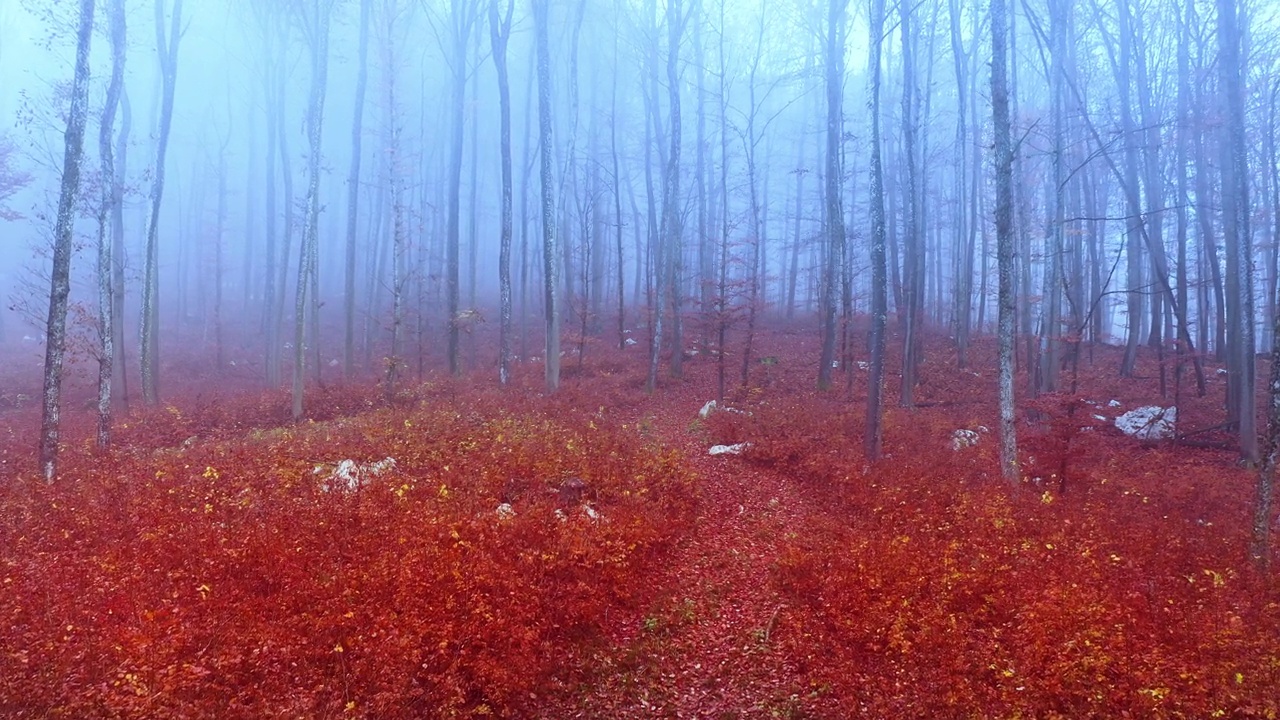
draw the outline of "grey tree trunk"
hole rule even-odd
[[[546,337],[545,342],[545,374],[546,392],[553,393],[558,389],[560,380],[560,317],[559,288],[560,284],[555,225],[555,188],[552,125],[549,32],[548,27],[549,0],[532,0],[535,27],[537,54],[540,155],[540,166],[542,205],[543,257]]]
[[[305,340],[308,289],[317,265],[320,201],[319,196],[323,118],[327,84],[330,3],[323,0],[312,0],[307,20],[311,70],[311,82],[306,120],[308,147],[308,182],[305,202],[306,224],[300,248],[295,295],[294,349],[294,365],[292,375],[292,417],[295,422],[301,420],[304,410],[304,377],[306,365]]]
[[[101,165],[101,203],[98,216],[97,270],[99,327],[99,357],[97,447],[106,449],[111,439],[113,379],[116,356],[116,328],[120,318],[114,313],[115,295],[113,284],[115,259],[113,255],[113,239],[108,237],[108,224],[115,215],[116,205],[123,192],[114,164],[114,123],[122,90],[125,59],[126,24],[123,0],[112,0],[109,9],[109,29],[112,61],[110,78],[99,127],[99,150]]]
[[[112,328],[114,354],[112,398],[126,411],[130,405],[124,336],[125,275],[124,224],[124,190],[126,173],[128,141],[132,124],[132,115],[127,88],[122,85],[120,100],[121,124],[115,140],[112,209],[112,269]]]
[[[681,107],[679,67],[679,51],[684,25],[680,0],[667,0],[666,19],[668,30],[668,50],[666,68],[669,102],[669,124],[668,139],[670,144],[664,181],[662,247],[666,254],[665,262],[667,266],[665,285],[670,294],[672,340],[670,372],[676,378],[682,377],[683,345],[682,299],[683,258],[681,176]]]
[[[446,250],[447,311],[448,317],[447,350],[449,369],[452,374],[461,374],[460,341],[460,227],[461,177],[463,160],[467,73],[467,44],[471,33],[474,17],[472,0],[451,0],[450,9],[452,92],[451,104],[452,122],[449,173],[447,181],[448,195]]]
[[[510,378],[512,316],[511,251],[513,228],[513,172],[512,165],[510,92],[507,61],[507,45],[511,30],[514,0],[506,0],[505,9],[500,13],[499,0],[490,0],[489,21],[493,60],[497,75],[499,94],[502,189],[499,267],[500,305],[499,380],[502,385],[508,385]]]
[[[903,3],[899,5],[903,82],[901,127],[904,157],[900,163],[905,184],[902,194],[903,222],[903,307],[899,309],[903,334],[902,368],[900,390],[900,406],[914,407],[914,394],[921,351],[921,339],[925,293],[923,230],[919,210],[920,206],[917,152],[918,106],[915,70],[916,34],[913,28],[913,10],[911,5]]]
[[[371,0],[360,0],[360,21],[357,80],[355,94],[352,133],[351,165],[348,177],[347,217],[344,277],[344,331],[343,362],[344,374],[349,380],[355,373],[355,313],[358,211],[362,154],[363,118],[368,72],[368,59]]]
[[[159,402],[158,351],[159,314],[158,230],[165,178],[165,164],[171,127],[176,81],[177,54],[181,35],[181,17],[183,0],[174,0],[168,33],[166,38],[164,8],[166,0],[155,0],[155,27],[162,77],[161,113],[151,191],[151,208],[147,234],[144,265],[141,346],[141,371],[144,401],[151,406]]]
[[[870,186],[871,244],[870,248],[872,279],[870,310],[871,316],[869,374],[864,443],[864,450],[869,461],[879,460],[881,449],[888,292],[884,195],[884,174],[881,148],[881,59],[885,17],[885,0],[873,0],[871,8],[869,73],[871,89],[870,103],[872,116]]]
[[[845,12],[849,0],[829,0],[827,18],[826,70],[825,74],[827,103],[826,128],[825,204],[824,216],[828,246],[823,270],[822,311],[822,340],[818,381],[819,389],[825,390],[831,387],[833,365],[835,361],[837,332],[836,324],[838,271],[843,258],[845,238],[841,191],[842,170],[840,153],[843,127],[844,39]]]
[[[998,312],[998,360],[999,458],[1002,476],[1010,484],[1020,480],[1014,408],[1013,352],[1014,348],[1014,256],[1012,181],[1013,152],[1010,134],[1009,93],[1007,81],[1008,47],[1007,0],[991,0],[992,74],[992,104],[995,147],[997,256],[999,269]]]
[[[1254,317],[1252,251],[1243,83],[1240,46],[1242,33],[1236,0],[1217,0],[1219,57],[1218,66],[1221,89],[1226,108],[1226,128],[1221,143],[1223,233],[1226,250],[1229,335],[1229,417],[1237,423],[1240,456],[1245,462],[1254,463],[1259,459],[1255,404]]]
[[[42,415],[39,450],[39,462],[45,481],[51,483],[56,476],[59,450],[62,377],[66,346],[66,319],[70,289],[70,274],[76,199],[79,189],[83,142],[88,111],[89,59],[94,20],[94,0],[80,0],[76,59],[66,131],[62,178],[54,234],[55,239],[50,287],[50,299],[46,329],[46,351],[43,376]]]

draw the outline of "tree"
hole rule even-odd
[[[292,417],[294,421],[300,420],[303,413],[303,383],[306,364],[304,335],[308,294],[317,266],[320,202],[319,191],[323,121],[327,85],[328,63],[329,21],[333,0],[310,0],[299,8],[310,55],[311,78],[306,119],[306,131],[308,143],[308,180],[305,201],[306,224],[300,249],[295,294],[294,360],[292,378]],[[318,343],[318,337],[312,340]]]
[[[70,289],[70,273],[76,197],[79,191],[83,142],[87,117],[90,51],[94,21],[95,0],[80,0],[76,59],[66,131],[61,183],[54,234],[55,239],[46,332],[46,354],[44,363],[42,419],[39,452],[40,467],[46,482],[52,482],[56,476],[60,436],[60,407],[63,369],[66,347],[66,319]]]
[[[354,113],[352,132],[351,164],[348,179],[347,218],[344,277],[344,334],[343,357],[344,374],[350,379],[354,373],[355,313],[358,208],[362,151],[363,118],[368,72],[368,57],[371,7],[371,0],[360,0],[360,20],[357,82],[355,90]]]
[[[1237,425],[1240,457],[1247,462],[1257,462],[1259,455],[1255,413],[1255,363],[1253,279],[1253,257],[1250,227],[1249,181],[1247,163],[1248,155],[1245,130],[1244,89],[1241,76],[1242,61],[1240,49],[1242,30],[1237,13],[1237,0],[1217,0],[1219,57],[1218,65],[1221,87],[1226,108],[1225,137],[1220,141],[1221,152],[1223,232],[1227,266],[1228,322],[1229,417]]]
[[[141,370],[144,402],[153,405],[159,402],[158,354],[159,310],[158,232],[165,181],[165,165],[172,122],[183,0],[174,0],[167,35],[165,28],[165,0],[155,0],[155,31],[162,78],[161,114],[155,164],[152,180],[150,217],[148,222],[144,265],[141,344]]]
[[[1013,285],[1014,255],[1012,184],[1013,151],[1010,128],[1009,95],[1007,75],[1008,51],[1007,0],[991,0],[992,74],[991,91],[995,145],[996,197],[995,220],[996,224],[998,271],[998,385],[1000,460],[1001,474],[1008,483],[1016,483],[1020,478],[1014,410],[1014,385],[1013,366],[1015,302]]]
[[[547,393],[553,393],[558,389],[560,378],[560,334],[559,267],[557,262],[556,213],[552,125],[549,32],[548,28],[549,0],[532,0],[536,40],[538,92],[543,248],[543,263],[545,314],[545,380]]]
[[[845,233],[841,193],[842,166],[841,161],[841,146],[843,121],[844,43],[845,14],[848,0],[829,0],[827,24],[826,69],[825,73],[827,106],[826,123],[826,158],[824,191],[827,244],[824,263],[822,306],[822,341],[818,382],[818,387],[824,390],[830,388],[836,351],[837,281],[845,250]]]
[[[460,343],[460,248],[461,178],[463,157],[466,89],[468,70],[468,45],[476,14],[475,2],[471,0],[450,0],[449,9],[451,88],[452,133],[449,160],[446,254],[446,270],[448,326],[447,349],[449,369],[452,374],[461,374]]]
[[[885,0],[872,0],[870,31],[870,58],[868,66],[871,88],[871,185],[870,189],[872,294],[870,312],[871,316],[869,374],[864,443],[864,449],[868,460],[874,461],[880,457],[881,446],[887,318],[887,273],[883,167],[881,144],[881,59],[885,17]]]
[[[121,194],[120,179],[115,170],[113,150],[115,117],[123,85],[126,25],[123,0],[112,0],[109,9],[110,36],[112,56],[112,69],[99,127],[99,150],[101,165],[101,204],[98,211],[97,270],[99,328],[99,363],[97,444],[99,448],[106,448],[110,442],[112,415],[112,396],[115,354],[115,327],[120,318],[113,313],[114,308],[112,239],[108,237],[109,216],[113,215]]]
[[[507,0],[505,10],[500,12],[500,0],[490,0],[489,21],[493,61],[497,74],[499,94],[501,168],[502,176],[502,197],[499,266],[500,301],[499,381],[506,386],[510,378],[512,316],[511,249],[513,229],[513,180],[511,134],[511,107],[507,59],[507,45],[510,37],[514,0]]]

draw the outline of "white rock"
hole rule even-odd
[[[601,516],[596,510],[589,505],[584,504],[582,507],[583,514],[589,519],[593,521],[599,520]]]
[[[856,361],[855,364],[858,369],[864,371],[869,370],[869,363],[865,361]]]
[[[1174,436],[1176,428],[1177,412],[1177,407],[1164,408],[1152,405],[1140,407],[1125,413],[1115,419],[1114,423],[1116,427],[1129,436],[1145,440],[1154,440],[1170,438]]]
[[[331,359],[329,363],[328,362],[329,367],[338,367],[340,364],[338,360],[336,359]]]
[[[1108,402],[1108,407],[1113,407],[1113,408],[1122,406],[1118,400],[1113,399]]]
[[[637,342],[634,338],[627,337],[625,340],[625,346],[633,346],[637,344]]]
[[[350,459],[345,459],[338,462],[322,481],[321,489],[326,492],[356,492],[371,479],[379,476],[395,468],[396,462],[394,458],[388,457],[383,460],[362,464]],[[326,465],[318,465],[313,469],[313,474],[320,475],[325,473]]]
[[[966,429],[957,429],[952,433],[951,442],[954,451],[958,451],[978,444],[980,436],[977,431]]]
[[[713,446],[709,449],[708,454],[713,456],[725,454],[741,454],[751,444],[744,442],[731,445],[717,445]]]
[[[516,513],[513,507],[508,503],[505,502],[496,507],[496,514],[500,520],[506,520],[514,517]]]
[[[698,414],[700,419],[706,419],[710,414],[716,410],[718,406],[717,401],[713,399],[708,401],[700,410]]]

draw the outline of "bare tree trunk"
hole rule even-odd
[[[903,293],[904,307],[899,309],[903,334],[902,370],[900,389],[900,406],[914,407],[914,391],[919,360],[923,316],[924,288],[924,246],[919,209],[916,138],[918,127],[915,68],[916,36],[912,23],[913,7],[905,3],[899,5],[903,80],[902,101],[903,175],[906,183],[902,194],[903,220]]]
[[[617,260],[617,314],[618,348],[624,351],[626,347],[625,275],[623,239],[622,194],[616,126],[617,122],[610,122],[610,148],[612,165],[616,254]],[[615,29],[613,46],[614,58],[611,91],[611,115],[616,118],[618,110],[619,59],[620,32]]]
[[[837,281],[839,268],[843,258],[845,239],[843,211],[841,200],[841,174],[840,151],[842,138],[844,65],[845,45],[844,38],[845,12],[849,0],[829,0],[827,24],[826,71],[825,75],[827,102],[825,190],[825,218],[828,248],[825,259],[822,302],[822,342],[817,386],[823,390],[830,388],[836,348]]]
[[[1020,480],[1014,408],[1014,387],[1013,366],[1015,305],[1014,301],[1012,175],[1013,154],[1010,134],[1009,95],[1007,80],[1008,49],[1007,0],[991,0],[992,66],[992,99],[996,162],[996,181],[997,203],[996,212],[997,252],[999,269],[998,388],[1001,474],[1008,483],[1016,483]]]
[[[120,318],[114,313],[114,290],[112,285],[115,260],[113,256],[113,240],[107,237],[109,217],[115,216],[116,204],[123,192],[114,164],[113,144],[114,122],[123,86],[126,46],[126,25],[123,0],[112,0],[109,9],[110,36],[112,61],[110,78],[99,127],[99,150],[101,162],[101,204],[98,215],[97,271],[99,327],[99,360],[97,445],[100,449],[109,446],[111,438],[113,378],[116,356],[115,333]]]
[[[311,83],[306,121],[308,145],[308,183],[306,197],[306,224],[300,249],[295,296],[294,349],[294,364],[292,376],[292,417],[295,422],[301,420],[304,410],[303,397],[306,360],[304,335],[309,281],[317,269],[318,240],[320,203],[319,190],[323,120],[327,83],[330,3],[320,0],[313,0],[307,20],[311,68]]]
[[[181,17],[183,0],[174,0],[167,38],[165,30],[164,0],[156,0],[155,10],[156,38],[162,74],[162,99],[160,124],[151,194],[151,211],[148,226],[145,255],[142,310],[141,358],[143,394],[146,404],[155,405],[159,400],[158,359],[159,308],[158,303],[159,273],[158,268],[158,230],[165,177],[165,162],[171,126],[176,82],[177,53],[181,34]]]
[[[864,443],[864,450],[869,461],[879,460],[881,449],[888,295],[884,195],[884,174],[881,149],[881,56],[885,17],[885,0],[873,0],[871,10],[869,71],[871,75],[871,111],[872,115],[870,184],[871,244],[870,250],[872,278],[869,377]]]
[[[448,217],[446,242],[447,306],[448,322],[447,349],[449,369],[452,374],[460,374],[462,369],[460,359],[460,306],[459,272],[461,179],[464,136],[466,87],[468,58],[467,45],[474,19],[472,0],[450,0],[450,11],[452,82],[452,131],[449,172],[446,183],[448,188]]]
[[[1237,15],[1237,0],[1217,0],[1219,56],[1218,62],[1221,90],[1226,107],[1226,130],[1221,143],[1223,228],[1224,242],[1226,249],[1229,328],[1229,392],[1231,397],[1229,417],[1237,423],[1241,459],[1254,464],[1259,458],[1255,411],[1255,366],[1252,252],[1244,102],[1240,49],[1242,32]]]
[[[547,393],[553,393],[558,389],[560,380],[560,332],[559,273],[555,227],[555,195],[553,155],[549,33],[548,26],[549,0],[532,0],[535,26],[539,93],[538,97],[541,155],[543,251],[546,338],[545,343],[545,379]]]
[[[360,0],[360,19],[357,81],[355,93],[352,133],[351,165],[348,177],[347,218],[345,252],[344,283],[344,331],[343,362],[344,374],[349,380],[355,373],[355,312],[358,212],[362,152],[363,118],[368,72],[368,59],[371,0]]]
[[[666,71],[669,94],[669,148],[664,188],[662,246],[666,254],[667,271],[665,284],[670,294],[672,332],[671,375],[678,378],[682,376],[683,345],[682,298],[683,252],[682,233],[682,202],[680,186],[681,172],[681,106],[679,68],[679,49],[682,37],[684,21],[680,0],[667,0],[666,19],[668,27],[668,50]]]
[[[500,12],[499,0],[490,0],[489,19],[492,54],[497,75],[500,105],[500,144],[501,148],[502,196],[499,267],[500,303],[499,382],[505,386],[510,379],[512,315],[511,250],[513,227],[513,174],[512,165],[510,92],[507,59],[507,45],[511,30],[514,0],[507,0],[505,10]]]
[[[46,352],[43,377],[43,401],[39,453],[40,465],[45,481],[51,483],[56,476],[59,450],[62,377],[66,346],[66,319],[70,286],[70,269],[75,216],[75,202],[79,189],[83,142],[88,111],[89,58],[94,19],[94,0],[80,0],[76,60],[65,139],[62,179],[54,233],[55,240],[50,287],[50,299],[46,330]]]
[[[111,329],[114,352],[112,397],[126,410],[129,406],[128,379],[124,339],[125,263],[124,236],[124,190],[128,143],[132,122],[132,115],[127,88],[122,85],[120,99],[121,125],[115,141],[112,207],[112,245],[111,252],[112,320]]]

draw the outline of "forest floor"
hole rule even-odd
[[[699,478],[702,502],[693,525],[654,580],[661,591],[651,608],[618,623],[609,644],[584,658],[586,669],[579,689],[561,688],[568,693],[535,714],[544,718],[655,717],[702,718],[759,717],[838,717],[840,709],[822,701],[822,689],[808,684],[787,653],[773,641],[787,602],[771,579],[778,563],[779,539],[808,533],[808,519],[822,512],[800,487],[778,471],[752,466],[733,454],[709,456],[710,440],[696,419],[698,408],[682,401],[657,420],[664,442],[679,450]]]
[[[72,374],[62,482],[47,487],[35,477],[36,377],[24,356],[0,370],[0,714],[9,717],[150,717],[883,718],[1280,717],[1280,584],[1246,560],[1254,474],[1237,466],[1219,419],[1223,380],[1210,365],[1206,397],[1169,381],[1161,401],[1159,359],[1143,351],[1137,379],[1116,379],[1117,348],[1084,349],[1076,390],[1020,400],[1023,482],[1012,488],[999,480],[995,462],[992,342],[975,344],[971,368],[959,369],[947,339],[931,337],[914,408],[896,407],[896,375],[888,379],[883,461],[868,465],[861,451],[865,373],[852,357],[826,394],[813,390],[817,341],[809,332],[774,326],[760,333],[745,384],[740,357],[726,359],[726,398],[704,419],[698,410],[716,395],[718,359],[690,354],[682,379],[663,376],[655,393],[645,393],[641,354],[589,343],[582,363],[568,345],[561,391],[543,396],[538,363],[518,365],[514,386],[503,390],[484,372],[409,381],[389,405],[376,383],[333,383],[309,390],[307,422],[287,423],[287,392],[252,390],[254,369],[245,363],[211,372],[205,359],[182,357],[166,371],[186,383],[168,403],[119,416],[114,450],[93,450],[88,373]],[[1187,443],[1135,441],[1111,426],[1125,409],[1176,402]],[[741,454],[708,455],[721,443],[746,443]],[[977,444],[955,444],[955,431],[970,431]]]

